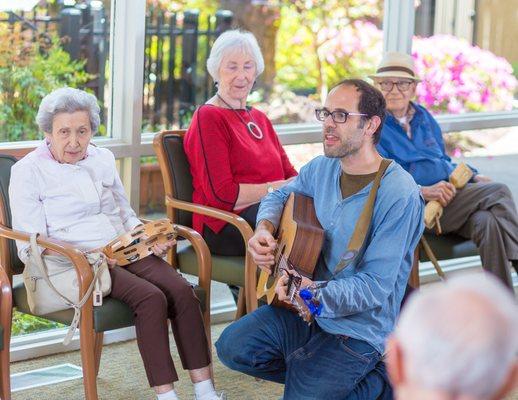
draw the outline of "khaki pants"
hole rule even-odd
[[[484,269],[493,273],[497,276],[508,286],[512,288],[512,283],[510,273],[510,260],[518,260],[518,220],[517,211],[511,193],[506,185],[494,182],[488,183],[471,183],[457,192],[456,196],[445,209],[440,221],[444,233],[454,232],[466,238],[473,240],[479,249]]]
[[[112,281],[112,290],[110,296],[126,303],[135,312],[135,325],[138,345],[150,386],[156,386],[171,383],[178,380],[177,375],[170,352],[167,320],[170,320],[175,340],[183,367],[188,370],[201,368],[210,365],[210,356],[199,301],[190,285],[178,272],[162,259],[151,255],[126,267],[116,267],[110,270]]]

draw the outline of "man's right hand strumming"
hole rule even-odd
[[[276,241],[273,236],[274,227],[269,221],[263,220],[258,223],[258,224],[254,234],[250,239],[248,243],[248,249],[254,261],[261,269],[271,275],[271,267],[275,264],[274,251],[277,245]]]

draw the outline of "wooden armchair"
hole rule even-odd
[[[220,219],[235,226],[240,232],[244,240],[245,247],[254,232],[248,223],[238,215],[211,207],[192,203],[193,187],[189,164],[183,149],[183,138],[186,130],[177,130],[175,131],[163,131],[157,134],[152,142],[158,158],[163,178],[166,197],[165,201],[168,216],[173,223],[179,223],[185,226],[192,227],[192,213],[202,214]],[[245,256],[224,256],[212,255],[212,280],[241,287],[238,303],[238,309],[236,317],[242,316],[245,312],[251,312],[257,308],[256,288],[257,274],[257,267],[245,248]],[[183,272],[196,275],[196,271],[190,268],[188,260],[192,259],[194,254],[192,246],[173,249],[170,256],[173,265],[186,265],[189,269],[181,268]]]
[[[3,349],[0,353],[2,393],[2,400],[10,400],[9,385],[9,348],[11,320],[11,304],[7,295],[11,288],[13,275],[22,273],[24,266],[18,257],[14,240],[29,241],[29,234],[12,230],[8,191],[11,167],[17,160],[10,156],[0,155],[0,278],[2,294],[0,306],[1,318],[0,323],[3,327]],[[134,314],[125,303],[107,296],[100,307],[93,307],[92,298],[82,307],[80,323],[80,348],[83,372],[85,397],[88,400],[98,400],[96,380],[99,370],[104,332],[134,325]],[[191,260],[197,266],[190,266],[197,271],[199,285],[194,288],[201,304],[208,341],[211,348],[210,321],[210,304],[211,262],[210,253],[202,237],[192,229],[177,225],[178,234],[189,241],[193,249],[193,256]],[[69,258],[76,268],[80,290],[80,296],[84,295],[93,278],[92,270],[82,252],[68,245],[54,241],[40,235],[37,240],[38,245],[55,251]],[[12,287],[13,299],[13,306],[23,313],[31,314],[28,304],[24,284],[20,283]],[[44,318],[66,324],[70,324],[73,318],[73,311],[70,309],[43,316]]]

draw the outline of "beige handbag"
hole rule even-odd
[[[85,255],[94,272],[94,279],[82,299],[79,298],[79,288],[76,270],[73,264],[67,257],[51,255],[41,255],[36,241],[38,233],[33,233],[30,238],[31,247],[28,259],[23,272],[23,278],[27,294],[27,299],[31,312],[37,315],[44,315],[70,308],[75,310],[74,317],[63,343],[67,345],[70,341],[79,323],[81,309],[93,292],[94,298],[94,306],[102,305],[102,297],[108,295],[111,290],[111,279],[105,255],[101,253],[86,253]]]

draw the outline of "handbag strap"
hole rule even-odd
[[[107,267],[104,254],[100,253],[97,261],[92,266],[94,270],[94,277],[87,290],[84,296],[76,303],[65,296],[53,285],[48,275],[47,269],[41,256],[37,243],[38,232],[30,235],[31,256],[35,262],[44,280],[55,294],[68,306],[74,309],[74,316],[72,322],[63,342],[66,346],[69,344],[79,324],[81,308],[87,302],[99,280],[101,274]]]

